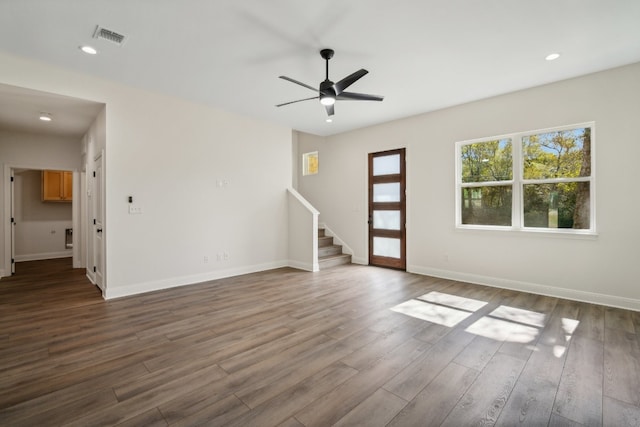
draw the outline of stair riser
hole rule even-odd
[[[318,248],[318,256],[321,257],[325,256],[341,254],[342,252],[342,247],[337,245],[332,245],[334,246],[330,246],[322,247]]]
[[[320,247],[324,247],[333,245],[333,238],[329,236],[330,237],[319,237],[318,240],[318,246]]]
[[[319,260],[319,266],[321,270],[324,269],[340,265],[350,264],[351,262],[351,255],[346,255],[341,257],[337,257],[325,260]]]

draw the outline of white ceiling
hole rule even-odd
[[[130,85],[169,94],[320,135],[332,134],[640,61],[640,0],[317,0],[313,1],[293,0],[0,0],[0,50],[54,64]],[[334,82],[363,67],[370,73],[350,87],[349,91],[385,95],[384,102],[337,102],[333,123],[325,123],[325,110],[316,100],[275,108],[276,104],[315,95],[309,90],[277,78],[282,74],[316,87],[324,77],[324,64],[318,50],[329,47],[337,51],[330,63],[330,77]],[[127,36],[123,47],[91,38],[97,24]],[[100,51],[95,57],[81,53],[77,46],[90,43]],[[543,58],[554,51],[563,54],[558,60],[549,62]],[[0,108],[0,126],[6,125],[7,120],[7,108]],[[16,101],[0,90],[1,104]]]
[[[66,137],[81,138],[86,132],[104,105],[99,103],[53,94],[0,84],[0,129],[10,131],[53,135]],[[38,119],[42,112],[50,113],[52,122],[44,122]]]

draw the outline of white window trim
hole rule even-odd
[[[310,171],[309,166],[309,162],[310,158],[315,157],[317,162],[319,160],[318,155],[318,151],[315,151],[311,152],[303,153],[302,158],[302,175],[304,176],[315,175],[319,173],[319,164],[315,171]]]
[[[455,147],[455,228],[462,230],[475,230],[508,231],[576,236],[597,236],[596,227],[596,146],[595,142],[596,136],[595,121],[581,123],[529,131],[519,132],[456,142]],[[580,128],[591,127],[591,172],[590,177],[563,178],[524,180],[522,168],[522,138],[529,135]],[[557,183],[563,182],[590,182],[590,229],[583,229],[524,227],[524,214],[523,185],[528,184]],[[493,181],[477,183],[462,183],[462,171],[461,148],[465,145],[503,139],[511,139],[513,168],[512,167],[513,180]],[[462,224],[462,212],[461,208],[462,188],[478,187],[481,186],[512,186],[512,226],[506,226]]]

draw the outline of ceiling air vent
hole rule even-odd
[[[106,40],[119,45],[119,46],[123,44],[125,40],[125,36],[114,31],[98,26],[97,26],[93,36],[93,38],[98,39]]]

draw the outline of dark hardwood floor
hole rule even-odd
[[[16,276],[0,279],[0,426],[74,425],[175,426],[416,426],[519,425],[542,426],[640,426],[640,313],[351,264],[313,274],[286,268],[104,302],[81,270],[73,270],[69,259],[19,263]]]

